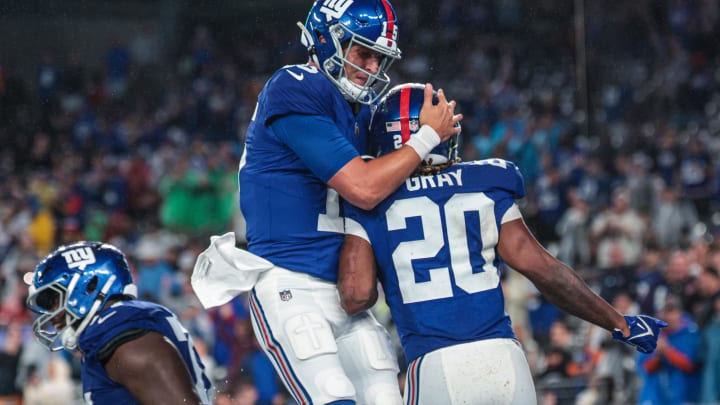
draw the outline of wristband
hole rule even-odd
[[[423,125],[416,133],[412,135],[405,145],[410,146],[417,153],[421,160],[424,160],[433,149],[441,143],[441,139],[434,129],[428,125]]]

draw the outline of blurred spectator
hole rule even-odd
[[[591,214],[594,214],[601,211],[608,206],[610,199],[610,180],[609,176],[600,160],[597,156],[589,156],[586,160],[582,160],[578,165],[579,172],[575,179],[573,179],[579,195],[587,201],[589,205]],[[577,155],[582,158],[581,154]]]
[[[715,404],[720,403],[720,295],[716,294],[712,301],[712,312],[710,320],[705,326],[702,331],[703,337],[702,357],[703,362],[702,381],[702,392],[701,399],[703,404]]]
[[[624,185],[627,190],[630,207],[643,218],[649,219],[656,196],[656,176],[649,172],[650,164],[650,159],[642,152],[636,152],[631,155],[627,155],[621,154],[617,160],[622,162],[621,164],[624,181]]]
[[[549,343],[551,326],[563,315],[558,308],[552,304],[533,287],[532,291],[527,300],[527,304],[529,322],[533,340],[542,348],[547,348]]]
[[[720,295],[720,271],[716,268],[712,266],[704,266],[695,280],[700,298],[699,302],[694,306],[693,316],[701,330],[703,329],[712,321],[715,314],[715,301]],[[720,251],[715,251],[712,255],[720,256]]]
[[[279,405],[287,403],[289,396],[281,382],[279,380],[272,363],[260,346],[253,336],[253,344],[250,352],[244,356],[243,363],[244,374],[249,375],[256,389],[257,397],[255,405]]]
[[[624,293],[629,294],[634,298],[636,287],[635,273],[633,267],[627,264],[627,260],[625,256],[625,252],[620,245],[613,245],[608,253],[610,257],[610,261],[607,267],[602,267],[599,269],[600,273],[600,290],[599,295],[609,302],[612,302],[616,295]]]
[[[692,228],[698,221],[698,217],[694,205],[685,199],[680,197],[679,192],[676,187],[663,185],[659,191],[659,196],[656,201],[650,222],[656,239],[661,249],[672,249],[681,248],[687,246],[689,242],[689,235]]]
[[[70,368],[66,361],[58,355],[52,355],[47,366],[48,367],[46,377],[42,377],[36,373],[32,373],[23,390],[23,405],[43,405],[70,404],[78,400],[75,395],[75,386],[70,377]]]
[[[173,170],[159,180],[158,188],[163,201],[160,208],[160,220],[163,226],[174,231],[195,235],[200,233],[212,231],[215,224],[214,215],[207,215],[208,212],[214,212],[219,208],[216,204],[217,198],[217,191],[213,187],[206,163],[203,155],[187,153],[188,155],[177,158]],[[227,184],[219,177],[220,184]]]
[[[679,187],[679,172],[681,148],[678,144],[678,134],[673,128],[664,123],[663,127],[658,130],[659,141],[656,146],[655,157],[655,164],[658,172],[666,187]]]
[[[589,265],[591,261],[591,252],[589,242],[590,207],[584,196],[579,193],[577,189],[573,188],[568,191],[569,206],[564,212],[556,225],[556,232],[560,237],[557,258],[575,268]]]
[[[167,256],[171,246],[161,239],[162,236],[156,232],[147,234],[138,242],[137,247],[132,257],[137,260],[136,275],[138,294],[139,299],[165,304],[162,298],[172,296],[171,292],[176,286],[175,272],[173,266],[168,260]]]
[[[574,403],[574,396],[579,389],[573,385],[567,370],[569,366],[571,355],[563,348],[552,346],[545,350],[544,356],[545,362],[545,369],[535,377],[536,383],[536,388],[540,394],[539,396],[545,404],[549,397],[554,399],[553,403],[557,405],[570,405]]]
[[[44,111],[49,113],[49,109],[56,100],[61,80],[61,69],[56,60],[56,56],[53,50],[47,49],[43,52],[41,62],[37,68],[36,76],[37,96],[44,107]]]
[[[611,206],[598,214],[591,223],[591,240],[594,246],[596,263],[599,268],[607,268],[611,266],[613,248],[618,247],[621,251],[625,265],[635,265],[639,260],[646,228],[646,223],[630,205],[629,196],[627,189],[619,188],[613,191]]]
[[[243,360],[252,350],[254,336],[251,327],[249,313],[245,302],[247,298],[240,296],[219,307],[210,308],[209,314],[213,327],[215,342],[212,353],[216,364],[224,369],[224,379],[232,385],[242,376]]]
[[[21,352],[23,347],[22,325],[18,323],[15,322],[5,325],[4,329],[0,335],[2,346],[0,353],[0,404],[5,405],[20,405],[23,403],[22,398],[22,391],[21,387],[18,383],[18,375]]]
[[[701,336],[696,324],[692,320],[689,314],[684,310],[676,297],[669,297],[664,306],[658,314],[659,318],[664,320],[670,325],[661,331],[656,351],[651,354],[639,354],[638,361],[638,371],[642,379],[642,385],[638,399],[638,403],[677,405],[698,402],[700,393],[699,353],[701,341]]]
[[[160,198],[154,184],[152,168],[143,156],[137,155],[130,158],[125,164],[121,166],[121,173],[124,178],[127,185],[128,201],[128,212],[136,221],[142,221],[147,218],[155,217],[160,202]]]
[[[695,277],[697,276],[698,264],[694,262],[688,252],[677,250],[670,253],[663,275],[663,282],[658,287],[657,293],[663,295],[663,301],[671,296],[678,301],[685,312],[692,313],[693,309],[699,298]]]
[[[0,297],[0,324],[9,322],[14,320],[21,321],[25,321],[29,320],[29,316],[24,307],[24,301],[27,291],[22,280],[25,273],[33,271],[35,266],[40,258],[35,245],[32,239],[29,235],[25,234],[20,236],[16,243],[12,245],[0,264],[0,273],[2,277],[4,285]]]
[[[528,189],[528,195],[531,199],[532,205],[529,209],[528,224],[535,235],[542,244],[549,247],[557,243],[558,237],[556,232],[557,224],[567,206],[567,192],[569,184],[549,153],[542,154],[541,172],[534,183]]]
[[[594,389],[598,391],[599,397],[604,398],[604,402],[596,402],[598,403],[622,405],[636,402],[636,395],[639,383],[634,360],[635,349],[626,345],[618,345],[613,342],[611,336],[604,330],[592,324],[589,334],[589,347],[595,352],[593,357],[597,359],[597,365],[592,374],[591,385],[595,385]],[[624,292],[620,292],[614,296],[611,302],[614,307],[623,314],[639,314],[638,307],[629,294]]]
[[[505,308],[512,321],[513,330],[520,341],[527,345],[531,344],[533,337],[531,333],[529,321],[527,304],[529,299],[533,296],[537,290],[532,283],[518,272],[510,268],[506,268],[501,272],[502,276],[501,279],[505,301]]]
[[[639,306],[639,313],[656,313],[663,304],[667,294],[667,290],[664,286],[665,282],[663,278],[665,264],[664,260],[666,257],[660,250],[657,244],[653,241],[649,241],[645,245],[640,261],[635,269],[636,291],[635,289],[636,299]]]
[[[72,49],[66,56],[66,58],[62,80],[61,106],[63,111],[67,113],[77,113],[83,106],[83,102],[85,87],[85,66],[79,53]]]
[[[139,24],[134,35],[130,41],[129,52],[132,60],[141,70],[156,67],[164,57],[163,53],[165,48],[162,37],[158,33],[156,25],[149,21],[145,21]]]
[[[127,81],[131,63],[130,54],[127,48],[120,38],[117,37],[112,39],[106,51],[104,63],[105,69],[105,83],[108,95],[113,98],[120,98],[125,95],[128,85]]]
[[[680,164],[680,168],[681,182],[683,193],[694,205],[700,218],[704,220],[708,220],[710,216],[710,201],[712,193],[714,170],[711,157],[706,145],[697,135],[690,138],[681,155]]]

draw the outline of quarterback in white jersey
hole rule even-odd
[[[510,319],[505,310],[499,270],[501,260],[528,277],[551,302],[569,313],[621,334],[621,340],[631,338],[631,325],[638,318],[627,319],[592,291],[573,271],[542,248],[527,228],[515,200],[525,195],[522,175],[513,163],[500,159],[458,163],[456,136],[434,148],[423,165],[396,191],[370,212],[345,203],[346,238],[340,257],[339,288],[343,306],[351,314],[373,305],[377,297],[377,279],[381,283],[408,362],[405,396],[405,404],[534,404],[536,399],[532,377],[522,349],[513,332]],[[408,84],[392,88],[373,116],[370,137],[370,153],[376,156],[384,155],[410,140],[416,131],[423,86]],[[656,334],[646,342],[642,349],[654,348]],[[636,330],[636,337],[648,337]],[[649,321],[656,332],[659,326]]]

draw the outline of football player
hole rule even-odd
[[[408,362],[405,396],[405,404],[535,404],[536,400],[531,372],[506,314],[498,267],[501,260],[530,279],[546,298],[563,310],[614,332],[613,336],[646,352],[654,350],[659,330],[666,323],[647,316],[623,316],[592,291],[573,270],[549,254],[529,231],[514,200],[524,196],[523,178],[514,163],[499,159],[459,163],[457,158],[458,136],[454,136],[433,149],[415,173],[398,190],[369,212],[344,203],[347,236],[341,252],[339,286],[343,307],[350,313],[366,310],[377,300],[377,278],[381,283]],[[385,156],[412,139],[416,134],[424,90],[422,85],[408,84],[392,88],[373,116],[370,138],[370,150],[374,156]]]
[[[275,266],[260,275],[249,296],[252,322],[256,336],[294,399],[301,404],[392,404],[401,402],[397,380],[397,359],[385,331],[367,311],[350,318],[341,307],[336,286],[338,257],[343,238],[343,221],[340,210],[340,196],[361,207],[371,208],[397,188],[432,148],[458,131],[455,125],[463,116],[454,114],[455,101],[448,102],[440,90],[437,104],[424,105],[420,122],[423,126],[416,139],[398,150],[393,157],[366,162],[360,157],[365,151],[371,108],[389,86],[388,67],[402,55],[397,45],[398,21],[394,9],[388,0],[316,0],[310,10],[305,24],[299,23],[302,43],[308,48],[308,63],[282,67],[272,75],[263,88],[246,135],[245,150],[240,162],[239,183],[241,210],[247,223],[246,236],[250,252],[271,262]]]
[[[80,242],[62,247],[51,253],[38,264],[30,282],[27,307],[38,315],[33,323],[33,332],[40,342],[51,350],[79,350],[83,354],[81,376],[84,402],[99,404],[211,404],[211,383],[205,373],[203,364],[193,345],[193,340],[172,312],[160,305],[136,299],[137,291],[124,254],[112,245],[96,242]]]

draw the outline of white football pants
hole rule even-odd
[[[518,342],[512,339],[490,339],[450,346],[433,351],[412,361],[408,367],[405,388],[405,405],[458,405],[463,404],[484,405],[532,405],[537,404],[535,388],[530,370],[523,351]]]
[[[396,354],[392,348],[389,335],[368,311],[350,317],[341,307],[338,291],[335,284],[306,274],[275,267],[262,273],[250,294],[249,303],[254,332],[260,344],[269,357],[287,389],[299,404],[324,404],[333,402],[378,405],[396,405],[403,404],[397,378],[399,370]]]

